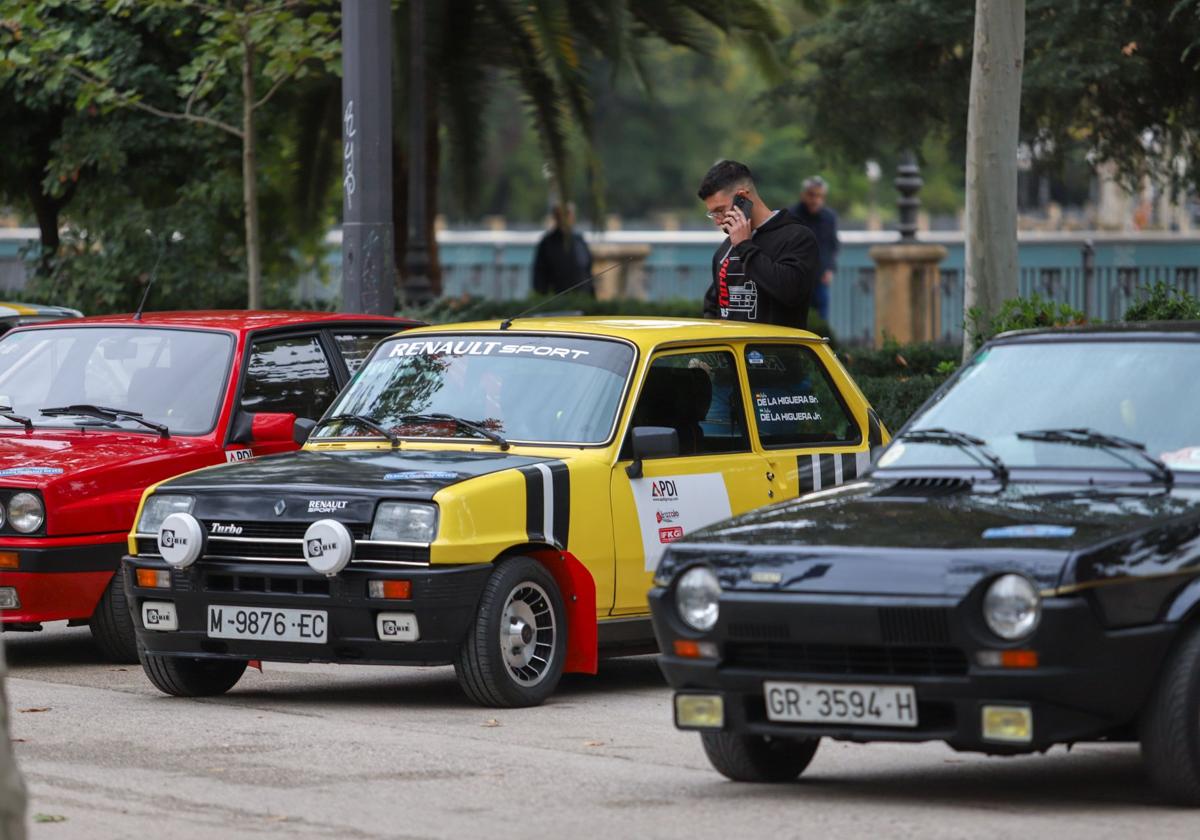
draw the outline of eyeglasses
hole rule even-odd
[[[728,213],[728,208],[724,208],[722,209],[710,211],[705,213],[705,216],[709,219],[714,221],[722,217]]]

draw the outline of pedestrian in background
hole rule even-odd
[[[714,255],[712,265],[713,281],[704,298],[704,317],[774,324],[802,329],[806,327],[809,305],[818,269],[818,248],[812,233],[786,212],[770,210],[759,196],[750,170],[745,164],[723,159],[705,174],[697,194],[706,205],[708,217],[728,235]]]
[[[822,177],[815,175],[803,181],[801,200],[790,208],[790,213],[815,235],[819,253],[819,282],[815,285],[812,304],[817,310],[821,318],[828,324],[831,289],[836,270],[836,263],[839,246],[836,213],[826,205],[827,183]]]
[[[554,208],[554,227],[544,235],[538,243],[533,264],[533,290],[539,294],[553,294],[567,290],[589,278],[592,273],[592,256],[583,236],[575,230],[575,211],[573,203],[557,204]],[[588,284],[579,291],[595,295],[594,284]]]

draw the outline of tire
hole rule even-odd
[[[567,630],[563,601],[553,577],[542,565],[527,557],[515,557],[499,561],[484,586],[478,610],[454,661],[456,676],[465,693],[473,702],[490,707],[525,707],[539,705],[553,693],[561,677],[566,652]]]
[[[89,621],[89,625],[94,641],[105,658],[115,663],[130,664],[138,662],[137,648],[134,624],[119,570],[111,579]]]
[[[178,697],[200,697],[221,695],[230,690],[240,679],[247,667],[247,661],[239,661],[160,656],[142,651],[140,655],[144,672],[153,684],[163,693]]]
[[[1194,625],[1181,632],[1181,637],[1165,664],[1157,686],[1141,716],[1140,727],[1141,752],[1148,774],[1154,785],[1174,803],[1195,807],[1200,806],[1200,625]]]
[[[704,749],[711,764],[719,772],[731,780],[740,782],[777,783],[792,781],[799,777],[811,762],[820,742],[819,738],[786,739],[726,732],[702,732],[701,737]]]

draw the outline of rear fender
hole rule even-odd
[[[553,575],[563,599],[566,611],[568,644],[563,673],[579,673],[596,674],[598,666],[598,636],[596,614],[596,593],[595,582],[587,568],[570,552],[547,548],[529,551],[528,554],[540,563]]]

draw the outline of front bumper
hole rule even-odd
[[[301,565],[283,567],[278,563],[217,563],[202,560],[185,570],[170,570],[170,589],[138,587],[136,569],[170,569],[161,560],[127,556],[121,569],[139,643],[153,654],[249,660],[383,664],[441,665],[451,663],[477,611],[480,593],[493,567],[489,564],[444,567],[356,568],[353,563],[336,577],[326,578]],[[250,639],[210,638],[206,627],[209,604],[264,609],[276,608],[322,610],[327,613],[327,636],[323,644]],[[418,641],[380,641],[375,618],[384,611],[414,614],[419,632]],[[147,630],[142,621],[142,603],[168,601],[175,605],[179,629],[174,631]],[[411,582],[411,598],[401,600],[367,598],[370,580],[403,580]]]
[[[125,534],[98,537],[32,538],[7,538],[0,541],[0,551],[18,554],[18,569],[0,571],[0,587],[14,588],[19,607],[0,611],[0,620],[5,624],[25,624],[51,621],[89,618],[119,565],[126,546]]]
[[[1038,651],[1037,668],[1013,669],[980,666],[978,652],[1011,648],[985,636],[968,618],[975,608],[949,599],[834,596],[727,592],[722,596],[720,619],[711,635],[691,633],[678,618],[670,590],[656,589],[650,593],[651,611],[663,656],[659,662],[669,684],[680,694],[718,694],[723,698],[725,730],[781,737],[825,737],[853,741],[945,741],[954,749],[1002,754],[1041,751],[1056,743],[1127,737],[1151,690],[1178,627],[1159,625],[1107,632],[1083,597],[1047,599],[1038,632],[1018,647]],[[780,723],[768,719],[763,683],[770,681],[912,686],[918,703],[916,728],[837,723]],[[1033,720],[1032,739],[1022,744],[985,739],[981,715],[986,704],[1030,708]],[[685,658],[674,654],[675,639],[703,639],[717,642],[718,659]]]

